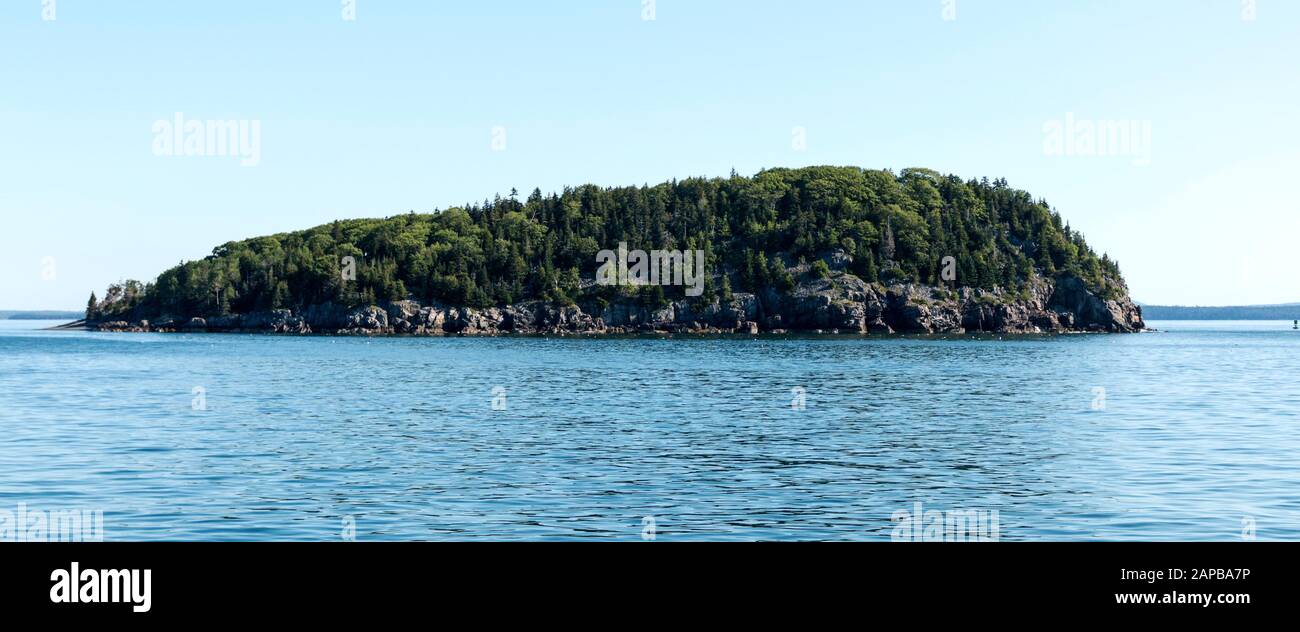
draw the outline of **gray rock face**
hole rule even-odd
[[[235,331],[241,328],[243,320],[243,316],[236,314],[217,316],[209,318],[207,320],[208,327],[216,331]]]
[[[1127,298],[1106,300],[1089,291],[1080,279],[1067,275],[1056,282],[1037,278],[1026,291],[1015,293],[964,288],[957,290],[918,285],[884,286],[866,283],[846,272],[833,272],[828,279],[804,279],[784,295],[769,290],[761,294],[736,293],[727,301],[680,300],[652,310],[636,302],[558,306],[539,301],[483,309],[422,304],[409,300],[351,309],[331,303],[310,306],[299,313],[286,309],[176,321],[168,317],[153,323],[107,322],[96,325],[103,331],[230,331],[304,334],[318,332],[346,335],[446,335],[642,333],[646,332],[757,333],[761,330],[792,330],[849,333],[951,333],[974,332],[1028,333],[1079,331],[1131,332],[1145,330],[1140,309]]]
[[[389,323],[389,316],[386,310],[377,306],[369,306],[355,309],[348,313],[345,330],[358,333],[373,332],[387,332]]]
[[[235,330],[242,331],[280,333],[295,333],[299,334],[312,333],[312,330],[303,317],[295,315],[290,309],[278,309],[264,312],[253,312],[242,316],[239,320],[238,326]]]
[[[109,321],[98,323],[95,327],[98,331],[113,332],[140,332],[151,331],[145,323],[132,323],[125,321]]]
[[[1141,315],[1141,310],[1126,296],[1121,300],[1104,300],[1087,290],[1080,279],[1073,277],[1067,277],[1057,284],[1049,299],[1049,303],[1053,308],[1072,315],[1074,327],[1082,329],[1127,332],[1139,331],[1145,327]]]
[[[316,331],[334,331],[346,327],[350,316],[349,311],[346,307],[330,302],[308,306],[302,313],[303,320]]]

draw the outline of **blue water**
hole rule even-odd
[[[334,338],[251,335],[112,334],[34,331],[51,323],[0,321],[0,508],[102,510],[105,540],[337,540],[352,528],[357,539],[643,539],[644,517],[653,517],[657,540],[890,539],[892,512],[914,508],[998,510],[1001,539],[1239,540],[1248,519],[1259,539],[1300,539],[1300,332],[1278,322],[1156,322],[1163,333],[1042,337],[815,339]],[[805,409],[791,409],[794,387],[805,389]],[[494,387],[505,388],[504,410],[493,410]],[[1096,388],[1105,388],[1104,408],[1095,411]]]

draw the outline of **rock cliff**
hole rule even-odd
[[[802,280],[790,292],[735,293],[729,301],[680,300],[655,308],[629,302],[561,306],[535,301],[483,309],[420,303],[409,300],[355,308],[329,303],[310,306],[300,311],[284,309],[207,318],[165,318],[153,321],[112,321],[89,325],[104,331],[262,332],[266,333],[360,335],[625,334],[659,332],[688,333],[747,333],[798,331],[841,334],[994,332],[998,333],[1135,332],[1145,328],[1139,307],[1126,297],[1110,301],[1091,293],[1077,277],[1065,276],[1052,281],[1039,278],[1021,293],[913,285],[870,284],[839,270],[824,278]]]

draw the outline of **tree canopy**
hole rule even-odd
[[[837,250],[850,256],[849,271],[869,282],[942,284],[939,276],[945,256],[956,258],[957,286],[1021,289],[1035,276],[1076,275],[1093,291],[1109,299],[1125,292],[1117,262],[1095,253],[1046,202],[1007,185],[1005,180],[966,180],[921,168],[900,172],[826,166],[765,170],[752,177],[692,178],[636,187],[581,186],[545,195],[538,189],[521,200],[518,193],[430,213],[407,213],[383,219],[340,220],[310,229],[222,244],[204,259],[182,263],[161,273],[152,284],[129,281],[111,286],[94,312],[106,316],[131,312],[144,316],[211,316],[334,302],[353,306],[409,298],[475,307],[510,304],[535,298],[565,304],[588,298],[611,300],[619,294],[640,294],[655,302],[682,297],[682,287],[619,288],[582,282],[595,276],[597,252],[626,241],[629,248],[706,251],[707,298],[769,288],[785,291],[794,283],[786,262],[813,261]],[[343,257],[355,260],[355,279],[341,273]]]

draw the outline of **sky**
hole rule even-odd
[[[82,309],[90,292],[125,278],[148,280],[180,261],[202,258],[223,242],[320,225],[335,219],[429,211],[506,194],[589,183],[618,186],[818,164],[887,168],[927,167],[966,178],[1003,178],[1051,204],[1097,250],[1118,259],[1136,301],[1158,304],[1233,305],[1300,301],[1300,198],[1290,189],[1300,166],[1300,3],[1290,0],[803,0],[602,0],[453,2],[440,0],[4,0],[0,5],[0,267],[0,309]],[[250,133],[243,156],[189,155],[163,141],[178,112],[184,121],[243,121]],[[1123,129],[1128,142],[1098,143],[1088,129]]]

